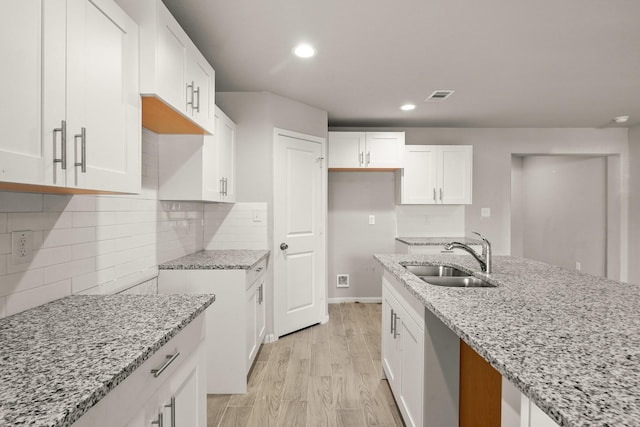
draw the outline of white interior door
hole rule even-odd
[[[280,336],[320,322],[323,317],[325,301],[325,213],[323,175],[324,162],[323,155],[323,139],[281,130],[276,130],[274,134],[276,147],[274,205],[275,301],[276,334]]]

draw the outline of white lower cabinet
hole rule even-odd
[[[113,390],[102,399],[75,423],[73,427],[115,427],[119,426],[136,427],[149,427],[154,425],[165,427],[206,427],[206,375],[205,352],[205,315],[201,314],[155,353]]]
[[[198,294],[207,293],[216,295],[216,302],[207,311],[207,347],[206,352],[207,394],[242,394],[247,392],[247,376],[265,336],[265,290],[267,259],[260,262],[249,270],[222,270],[218,269],[176,270],[160,270],[158,280],[158,289],[160,294]]]
[[[386,271],[383,278],[382,301],[382,367],[406,425],[411,426],[442,425],[458,425],[459,338],[429,312],[425,311],[424,305],[415,298]]]

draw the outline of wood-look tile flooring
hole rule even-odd
[[[386,380],[381,379],[380,345],[381,341],[381,304],[329,304],[330,321],[323,325],[317,325],[280,338],[276,343],[263,344],[249,376],[249,389],[247,395],[208,395],[208,427],[229,426],[280,426],[332,426],[356,427],[365,426],[404,426]]]

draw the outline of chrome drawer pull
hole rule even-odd
[[[163,365],[158,369],[153,369],[150,371],[156,378],[159,377],[168,366],[175,361],[175,360],[180,354],[181,353],[177,352],[173,355],[167,355],[166,358],[167,359]]]
[[[171,412],[171,418],[170,416],[171,422],[171,426],[174,427],[176,426],[175,407],[175,397],[171,397],[170,404],[166,405],[163,406],[166,408],[170,408]]]

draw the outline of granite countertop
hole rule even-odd
[[[477,239],[462,237],[396,237],[396,240],[411,246],[443,246],[448,243],[455,241],[471,245],[482,245],[482,241]]]
[[[105,296],[69,296],[0,320],[0,426],[28,425],[66,427],[72,424],[209,306],[214,300],[214,295],[109,295]]]
[[[429,285],[404,269],[400,263],[449,265],[458,267],[484,278],[476,261],[463,255],[374,255],[377,260],[433,313],[561,426],[640,426],[640,286],[618,282],[526,259],[503,256],[493,256],[494,271],[487,280],[499,286],[495,288],[454,288]]]
[[[158,268],[162,270],[203,269],[222,269],[226,270],[235,269],[249,270],[269,255],[270,250],[205,250],[182,257],[159,265]]]

